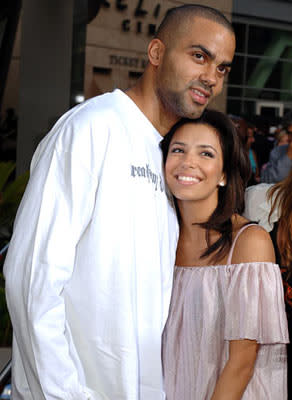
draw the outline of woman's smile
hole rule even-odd
[[[210,197],[214,197],[214,205],[217,200],[218,188],[220,182],[224,179],[223,166],[223,155],[219,138],[217,133],[214,128],[205,124],[185,124],[175,132],[170,144],[165,167],[166,179],[168,185],[175,197],[179,200],[202,200]]]

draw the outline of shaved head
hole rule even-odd
[[[167,13],[159,26],[155,37],[159,39],[167,46],[174,43],[177,38],[181,35],[185,33],[186,35],[189,24],[193,22],[195,17],[205,18],[221,25],[234,34],[234,30],[232,25],[228,19],[218,10],[210,7],[196,4],[191,4],[189,5],[185,5],[169,9]]]

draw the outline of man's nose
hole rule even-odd
[[[217,75],[216,66],[210,65],[206,65],[200,77],[201,78],[201,82],[210,87],[212,87],[216,85],[217,81]]]

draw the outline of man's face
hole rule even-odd
[[[222,25],[210,20],[200,17],[196,17],[193,23],[190,23],[185,33],[180,33],[178,38],[173,43],[166,47],[160,64],[157,69],[156,91],[162,105],[166,111],[180,117],[198,118],[211,100],[221,92],[223,85],[224,78],[229,72],[235,49],[235,39],[234,34]]]

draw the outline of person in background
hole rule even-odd
[[[291,189],[292,185],[292,170],[286,179],[276,184],[262,184],[248,188],[245,195],[246,205],[244,213],[246,217],[258,222],[262,226],[269,232],[273,242],[276,254],[276,262],[280,267],[282,274],[285,296],[286,310],[288,321],[290,344],[287,345],[288,367],[288,399],[292,400],[292,351],[291,347],[292,333],[292,193]]]
[[[289,135],[287,131],[283,129],[280,130],[280,131],[275,134],[275,146],[287,145],[289,142]]]
[[[162,358],[167,400],[253,400],[257,399],[274,400],[287,400],[286,373],[286,350],[285,345],[288,341],[288,334],[280,271],[276,264],[272,241],[265,230],[240,215],[244,207],[244,189],[249,176],[250,166],[247,154],[232,122],[218,111],[206,110],[198,120],[184,119],[178,122],[163,139],[161,146],[163,151],[167,184],[175,200],[180,228],[173,288],[169,316],[164,330]]]
[[[15,227],[5,264],[7,300],[14,331],[13,351],[12,396],[14,400],[164,400],[161,358],[161,335],[168,313],[173,277],[173,270],[177,237],[177,222],[172,203],[168,199],[164,184],[161,152],[158,145],[161,139],[181,117],[198,118],[212,99],[221,92],[224,80],[229,72],[235,49],[235,38],[232,25],[220,12],[210,7],[198,5],[187,5],[170,10],[148,47],[148,64],[143,75],[136,85],[125,92],[119,90],[96,97],[72,109],[62,116],[38,147],[32,161],[30,179],[16,218]]]
[[[260,179],[258,162],[256,153],[252,146],[255,141],[254,134],[254,129],[252,125],[248,124],[247,125],[245,143],[248,153],[251,166],[251,173],[252,173],[248,183],[248,186],[258,183],[259,183]]]
[[[261,172],[264,165],[268,162],[270,153],[274,146],[274,137],[270,133],[270,127],[267,121],[264,118],[256,117],[253,124],[254,130],[254,142],[252,146],[256,154],[257,158],[259,172]]]
[[[283,118],[282,121],[283,128],[287,130],[288,133],[292,133],[292,110],[291,110],[287,112],[286,113]]]
[[[291,170],[292,166],[292,113],[288,111],[285,115],[282,120],[282,129],[286,131],[288,135],[288,143],[283,145],[274,147],[270,154],[269,160],[261,172],[261,176],[260,181],[263,183],[276,183],[281,181],[286,178],[289,174]]]
[[[255,140],[254,137],[254,127],[245,120],[244,118],[240,117],[231,116],[231,119],[234,124],[241,139],[247,151],[251,167],[251,175],[249,180],[247,184],[248,186],[253,185],[259,182],[259,170],[256,153],[252,147]]]
[[[270,154],[269,160],[265,167],[262,169],[261,174],[260,181],[263,183],[276,183],[281,181],[286,178],[289,174],[291,170],[292,166],[292,132],[288,134],[288,144],[282,144],[284,145],[274,147]]]

